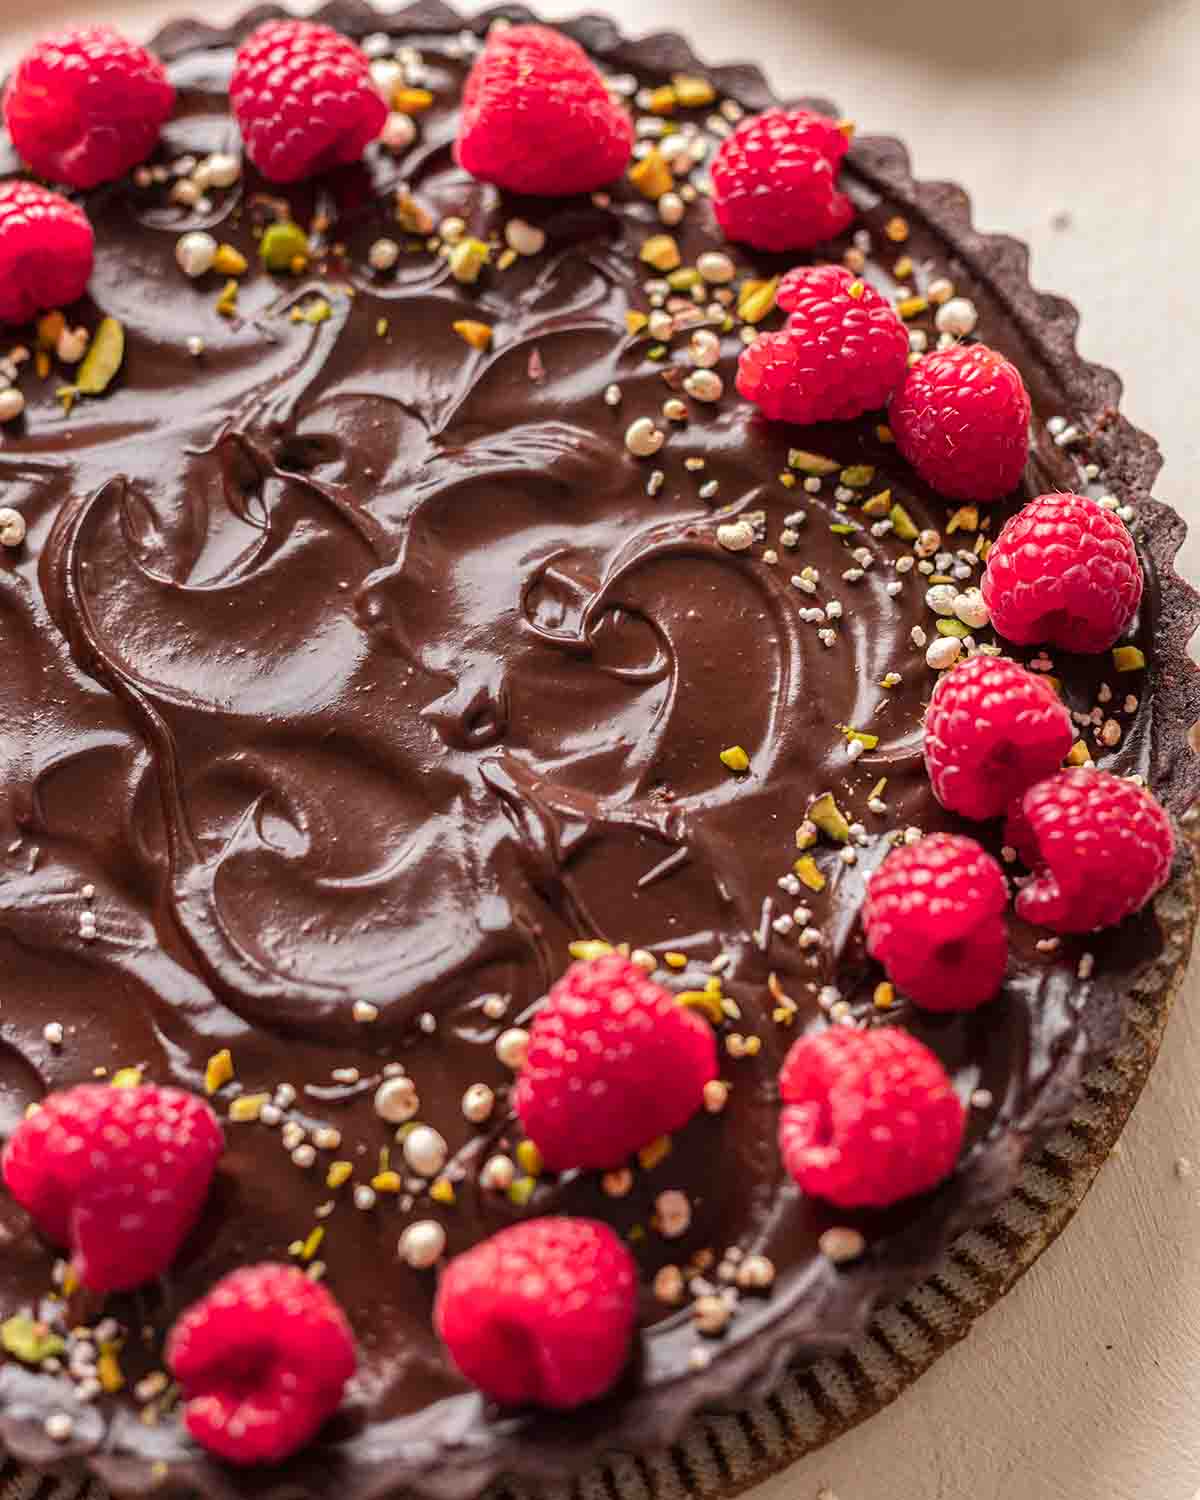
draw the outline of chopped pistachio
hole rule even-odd
[[[298,321],[302,321],[310,325],[317,325],[332,318],[332,306],[325,297],[319,297],[307,303],[300,313]]]
[[[712,84],[706,79],[692,75],[677,74],[673,76],[673,87],[679,104],[686,108],[699,108],[712,104],[716,98],[716,93]]]
[[[928,300],[922,296],[911,296],[902,299],[896,306],[897,313],[903,320],[909,320],[928,310]]]
[[[216,310],[221,317],[232,318],[237,315],[237,303],[239,291],[239,283],[234,279],[230,279],[226,283],[216,303]]]
[[[229,1119],[237,1124],[259,1120],[262,1108],[270,1102],[270,1096],[267,1092],[243,1095],[233,1100],[229,1109]]]
[[[841,466],[835,461],[818,454],[799,449],[790,449],[788,456],[789,467],[812,477],[823,477],[837,472]]]
[[[640,260],[661,272],[670,272],[681,265],[681,257],[678,246],[673,236],[661,234],[649,237],[643,244],[639,252]]]
[[[903,541],[913,541],[917,539],[920,533],[904,506],[897,502],[893,504],[888,514],[892,523],[894,534]]]
[[[863,513],[873,518],[883,517],[889,514],[892,502],[890,489],[885,489],[863,502]]]
[[[434,102],[434,96],[429,90],[417,87],[399,87],[392,95],[392,107],[395,112],[411,116],[428,110]]]
[[[454,1186],[450,1179],[445,1177],[440,1177],[430,1186],[430,1197],[435,1201],[447,1206],[452,1206],[456,1201],[456,1194]]]
[[[939,634],[945,637],[954,637],[960,639],[964,639],[971,634],[970,628],[961,621],[955,618],[939,618],[936,623],[936,628]]]
[[[776,293],[780,278],[778,276],[765,280],[750,279],[744,282],[739,290],[737,304],[737,314],[745,323],[757,324],[773,310],[776,304]]]
[[[829,529],[831,533],[841,536],[846,536],[853,535],[862,528],[850,523],[840,522],[830,524]]]
[[[123,363],[125,350],[125,335],[123,325],[114,317],[105,317],[99,325],[78,371],[76,387],[81,394],[100,395],[106,390]]]
[[[354,1171],[351,1161],[339,1160],[331,1163],[326,1176],[326,1185],[332,1189],[338,1188],[348,1181]]]
[[[602,940],[590,939],[592,940],[575,940],[569,944],[568,951],[571,957],[577,960],[587,961],[610,954],[614,951],[612,945]]]
[[[233,246],[223,242],[218,247],[213,262],[213,269],[224,276],[238,276],[244,274],[248,268],[248,262],[245,256]]]
[[[303,1243],[300,1253],[300,1258],[307,1262],[312,1260],[320,1247],[326,1232],[323,1226],[318,1225],[313,1228]]]
[[[1144,669],[1146,662],[1144,652],[1136,646],[1127,645],[1113,648],[1112,657],[1114,668],[1117,672],[1130,672]]]
[[[628,174],[631,182],[643,196],[652,201],[656,201],[674,187],[674,178],[665,158],[657,147],[652,147],[639,161],[635,162]]]
[[[628,334],[635,336],[645,329],[649,321],[647,315],[639,311],[631,310],[625,313],[625,326]]]
[[[846,843],[849,838],[849,825],[831,793],[827,792],[816,799],[808,809],[807,818],[829,837],[839,843]]]
[[[63,1352],[66,1346],[63,1339],[49,1331],[46,1325],[25,1314],[15,1314],[0,1324],[0,1344],[7,1353],[27,1364],[36,1365]]]
[[[737,774],[743,773],[749,768],[750,762],[746,751],[738,744],[725,749],[720,752],[720,761],[730,770]]]
[[[133,1066],[119,1069],[113,1074],[110,1080],[110,1086],[119,1088],[138,1087],[142,1081],[142,1071],[140,1067]]]
[[[694,267],[681,267],[669,273],[666,280],[673,291],[689,291],[694,287],[702,283],[702,278],[699,271]]]
[[[293,221],[283,220],[272,224],[266,229],[259,243],[259,256],[268,270],[279,273],[290,271],[298,257],[306,259],[309,251],[309,240],[303,229]]]
[[[370,1186],[378,1193],[399,1194],[402,1188],[402,1180],[398,1172],[389,1168],[376,1173],[371,1179]]]
[[[453,331],[473,348],[480,351],[486,351],[490,346],[494,332],[489,325],[473,320],[463,319],[455,321],[452,325]]]
[[[524,1173],[531,1177],[539,1177],[544,1169],[542,1154],[536,1144],[532,1140],[526,1139],[517,1144],[514,1154],[517,1162]]]
[[[855,741],[862,743],[865,749],[870,750],[877,748],[879,741],[879,736],[859,730],[849,726],[841,726],[842,732],[848,740]]]
[[[225,1084],[234,1079],[235,1071],[231,1051],[224,1047],[209,1058],[205,1070],[205,1091],[210,1095],[214,1094]]]
[[[875,468],[871,465],[862,464],[849,466],[843,469],[839,477],[842,484],[850,488],[865,488],[871,484],[875,474]]]
[[[116,1347],[109,1345],[103,1347],[97,1362],[96,1373],[103,1389],[106,1393],[113,1394],[121,1390],[125,1383],[125,1378],[120,1365]]]
[[[961,530],[967,532],[977,532],[979,527],[979,514],[978,507],[974,505],[964,505],[958,509],[951,515],[946,528],[948,534]]]
[[[793,864],[793,870],[798,879],[809,889],[818,893],[824,890],[826,885],[826,878],[819,869],[813,856],[809,854],[805,854]]]
[[[706,991],[688,990],[676,994],[676,1002],[683,1007],[701,1011],[713,1025],[720,1025],[724,1019],[724,1015],[719,997]]]
[[[535,1192],[537,1184],[535,1179],[531,1177],[524,1177],[513,1181],[507,1190],[509,1199],[515,1206],[522,1207],[527,1205]]]

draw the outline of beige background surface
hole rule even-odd
[[[1200,131],[1200,0],[738,0],[592,0],[632,30],[686,29],[707,60],[762,59],[780,90],[827,93],[865,129],[899,133],[909,141],[921,176],[951,176],[971,189],[981,227],[1007,229],[1033,245],[1035,281],[1073,296],[1084,314],[1082,345],[1087,355],[1123,371],[1131,419],[1157,435],[1168,458],[1158,493],[1200,524],[1200,298],[1196,296],[1200,206],[1195,169]],[[762,1488],[753,1500],[1162,1500],[1200,1500],[1200,974],[1195,969],[1168,1030],[1162,1057],[1119,1150],[1068,1231],[1010,1296],[891,1409]],[[141,37],[188,0],[55,0],[40,6],[0,0],[0,61],[37,32],[61,20],[114,19]],[[213,19],[245,9],[245,0],[194,0],[191,9]],[[1200,530],[1184,553],[1184,573],[1200,582]],[[549,15],[570,13],[566,0],[542,0]]]

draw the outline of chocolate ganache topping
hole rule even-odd
[[[213,1097],[222,1116],[239,1095],[269,1094],[279,1123],[233,1120],[209,1207],[166,1281],[105,1308],[125,1325],[124,1391],[77,1403],[67,1380],[7,1362],[0,1371],[0,1434],[23,1460],[83,1459],[120,1492],[163,1482],[231,1497],[259,1484],[203,1456],[168,1407],[137,1393],[177,1313],[236,1265],[282,1258],[322,1226],[318,1255],[359,1341],[360,1370],[343,1411],[316,1445],[272,1476],[292,1493],[366,1495],[406,1485],[447,1497],[471,1494],[499,1472],[558,1475],[611,1448],[670,1442],[697,1408],[767,1386],[786,1361],[840,1348],[1009,1190],[1024,1153],[1071,1112],[1085,1070],[1118,1041],[1123,994],[1159,948],[1154,913],[1047,953],[1016,923],[1008,982],[995,1002],[967,1015],[889,1010],[938,1053],[972,1107],[968,1144],[956,1175],[932,1196],[854,1215],[802,1196],[777,1159],[775,1076],[791,1040],[826,1011],[868,1018],[879,978],[856,928],[865,881],[902,831],[956,826],[933,801],[921,758],[921,719],[933,682],[918,631],[935,632],[911,538],[877,524],[862,502],[883,491],[977,583],[979,537],[994,536],[1011,504],[963,517],[921,486],[872,418],[808,430],[767,425],[732,391],[741,320],[697,311],[721,337],[721,400],[686,399],[687,331],[661,344],[627,319],[651,311],[641,244],[663,230],[653,205],[626,181],[596,199],[516,200],[471,179],[452,162],[460,88],[487,25],[429,4],[389,19],[341,4],[325,17],[355,36],[386,29],[433,100],[411,145],[283,193],[316,247],[305,272],[275,277],[260,267],[256,237],[282,195],[252,174],[192,210],[130,180],[86,195],[98,245],[87,324],[115,316],[126,329],[125,365],[106,393],[63,410],[52,380],[26,384],[28,412],[0,446],[2,496],[28,519],[26,545],[0,558],[7,668],[3,675],[0,1074],[3,1134],[46,1092],[126,1068],[203,1093],[208,1060],[227,1047],[235,1075]],[[1149,666],[1118,678],[1110,658],[1054,658],[1064,696],[1098,765],[1144,776],[1175,814],[1190,806],[1199,781],[1186,736],[1200,696],[1184,654],[1196,601],[1169,571],[1182,524],[1147,496],[1157,453],[1115,413],[1116,380],[1078,362],[1069,307],[1028,290],[1020,247],[973,233],[958,189],[915,189],[895,142],[857,141],[841,177],[859,212],[854,233],[813,259],[865,256],[865,276],[891,294],[945,277],[979,309],[978,336],[1018,362],[1035,404],[1026,492],[1065,488],[1128,502],[1148,587],[1132,633]],[[497,1038],[527,1022],[581,938],[649,948],[673,989],[723,985],[725,1110],[698,1116],[617,1196],[593,1174],[540,1175],[510,1194],[480,1184],[483,1163],[519,1142]],[[396,1242],[409,1222],[438,1219],[452,1255],[518,1218],[554,1212],[600,1217],[631,1238],[644,1282],[635,1365],[608,1399],[572,1415],[496,1413],[454,1373],[430,1325],[436,1273],[403,1265]],[[159,40],[180,98],[156,161],[238,148],[225,96],[236,43],[266,11],[225,32],[179,23]],[[418,1179],[361,1207],[384,1148],[401,1154],[373,1098],[399,1063],[448,1149],[446,1203]],[[724,1337],[712,1340],[652,1290],[664,1265],[713,1274],[726,1253],[769,1257],[774,1285],[742,1294]],[[500,244],[514,215],[545,232],[546,248],[462,285],[442,256],[395,221],[401,188],[433,217]],[[8,1198],[0,1202],[0,1313],[45,1308],[54,1255]],[[700,68],[678,37],[627,43],[594,17],[566,27],[632,89]],[[251,260],[231,318],[217,310],[221,278],[185,279],[174,258],[180,232],[208,228]],[[674,230],[684,268],[720,249],[746,278],[766,279],[805,257],[756,257],[724,242],[701,195]],[[819,891],[793,877],[797,825],[825,791],[863,834],[811,848]],[[771,101],[758,73],[704,69],[722,99],[753,110]],[[653,1227],[664,1189],[686,1193],[692,1222],[676,1240]],[[839,1266],[817,1244],[836,1225],[860,1230],[866,1254]],[[640,416],[666,433],[660,452],[638,459],[623,438]],[[711,149],[730,115],[715,106],[679,112]],[[489,1121],[464,1119],[462,1095],[477,1082],[497,1091]],[[395,270],[371,271],[367,251],[383,235],[405,244]],[[69,1441],[47,1439],[42,1421],[66,1402],[75,1422]],[[755,544],[734,552],[719,529],[744,518]],[[464,319],[492,330],[481,349],[453,327]],[[852,760],[847,727],[878,739]],[[813,481],[795,448],[831,461]],[[735,775],[720,754],[737,744],[750,765]],[[670,423],[662,403],[679,393],[688,421]],[[911,320],[935,341],[932,307]]]

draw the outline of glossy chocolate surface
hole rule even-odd
[[[792,446],[867,466],[921,527],[946,528],[949,512],[875,433],[879,416],[821,429],[770,428],[733,391],[738,329],[722,336],[724,399],[672,425],[660,410],[690,366],[684,332],[657,361],[625,313],[649,310],[638,246],[661,228],[653,207],[625,183],[609,203],[509,200],[453,166],[456,96],[476,47],[447,11],[428,9],[387,29],[422,57],[416,80],[435,94],[412,149],[280,195],[250,175],[198,218],[127,182],[89,196],[99,252],[86,321],[119,317],[129,344],[111,391],[63,413],[51,380],[24,380],[29,412],[0,445],[3,498],[29,519],[28,543],[0,558],[8,668],[1,678],[0,1124],[7,1133],[41,1094],[121,1067],[201,1090],[207,1058],[228,1046],[237,1076],[213,1101],[293,1085],[289,1119],[342,1136],[303,1170],[267,1124],[233,1124],[208,1213],[166,1282],[112,1309],[139,1329],[122,1354],[130,1382],[155,1368],[164,1329],[228,1268],[288,1253],[321,1222],[326,1278],[360,1338],[361,1370],[338,1420],[282,1477],[293,1490],[361,1495],[407,1483],[447,1496],[468,1494],[499,1470],[558,1473],[613,1445],[637,1448],[674,1438],[693,1409],[764,1383],[784,1358],[838,1348],[1009,1188],[1024,1150],[1071,1110],[1084,1069],[1116,1042],[1123,992],[1158,944],[1151,916],[1049,954],[1015,926],[1010,979],[996,1002],[968,1017],[889,1013],[936,1048],[975,1107],[961,1171],[939,1193],[880,1215],[849,1216],[801,1197],[776,1158],[774,1075],[797,1029],[818,1022],[823,985],[869,1016],[876,981],[855,927],[863,885],[897,829],[953,826],[934,804],[920,758],[921,715],[934,678],[910,632],[935,629],[921,573],[892,567],[911,548],[838,499],[836,474],[815,495],[780,483]],[[1145,774],[1177,813],[1197,791],[1185,735],[1197,694],[1181,652],[1192,603],[1168,572],[1178,528],[1146,495],[1154,449],[1108,418],[1105,379],[1075,361],[1061,305],[1013,298],[1001,250],[970,253],[955,199],[915,198],[893,144],[856,144],[843,177],[871,239],[866,275],[888,290],[905,255],[914,291],[945,274],[980,307],[980,336],[1018,360],[1035,401],[1028,493],[1061,487],[1133,500],[1148,589],[1136,630],[1150,672],[1116,679],[1109,658],[1054,660],[1070,708],[1088,714],[1111,682],[1121,745],[1090,744],[1100,765]],[[524,1208],[478,1185],[482,1162],[516,1140],[495,1038],[527,1018],[581,936],[687,955],[665,983],[701,988],[718,953],[741,1018],[722,1029],[761,1039],[758,1055],[724,1058],[729,1108],[696,1118],[622,1199],[588,1176],[541,1179]],[[449,1368],[429,1324],[435,1276],[400,1264],[395,1245],[407,1222],[438,1218],[452,1254],[525,1214],[594,1214],[633,1234],[646,1285],[639,1353],[624,1387],[575,1418],[493,1413]],[[155,1460],[215,1496],[271,1487],[280,1476],[240,1476],[202,1459],[169,1413],[147,1426],[129,1393],[76,1405],[64,1384],[9,1363],[0,1372],[1,1432],[23,1459],[85,1452],[118,1490],[145,1489]],[[452,1207],[416,1192],[363,1211],[324,1183],[330,1161],[346,1159],[365,1183],[394,1136],[371,1102],[387,1063],[402,1063],[451,1152]],[[484,241],[516,214],[546,231],[547,249],[462,287],[436,252],[407,250],[394,273],[370,272],[367,247],[399,232],[391,205],[403,182],[437,220],[456,214]],[[160,159],[235,147],[224,94],[237,34],[179,25],[162,40],[181,98]],[[779,1272],[769,1295],[744,1294],[724,1339],[707,1340],[649,1290],[656,1269],[727,1249],[768,1254]],[[828,884],[820,894],[781,891],[809,800],[827,790],[870,835],[851,866],[829,842],[813,851]],[[309,273],[272,278],[255,263],[263,191],[329,223]],[[48,1292],[53,1255],[8,1200],[0,1201],[0,1313],[30,1308]],[[174,262],[177,235],[205,227],[252,258],[233,320],[216,312],[219,276],[188,282]],[[595,20],[581,28],[608,70],[659,83],[690,59],[676,38],[626,46]],[[701,199],[676,231],[685,265],[723,244]],[[670,1241],[651,1228],[656,1195],[670,1187],[693,1200],[691,1230]],[[860,1227],[870,1246],[862,1262],[835,1268],[816,1247],[832,1224]],[[719,524],[761,511],[760,542],[738,554],[717,543]],[[622,435],[642,415],[668,432],[658,456],[634,459]],[[749,109],[767,102],[759,75],[745,68],[711,75]],[[500,1094],[486,1126],[464,1120],[461,1095],[477,1081]],[[804,904],[823,939],[810,949],[772,922]],[[60,1448],[41,1435],[39,1419],[67,1404],[77,1432]],[[464,317],[492,325],[492,348],[475,351],[451,327]],[[769,975],[800,1007],[793,1026],[774,1022]],[[840,725],[878,734],[879,744],[851,763]],[[792,264],[734,252],[740,280]],[[1045,423],[1058,416],[1081,426],[1082,444],[1060,446]],[[718,755],[733,743],[749,752],[749,773],[732,776]],[[318,294],[333,308],[327,322],[291,321]],[[817,626],[798,612],[837,599],[844,613]],[[349,7],[335,13],[355,35],[381,24]],[[795,510],[807,513],[794,550],[778,540]],[[883,231],[897,212],[912,223],[903,245]],[[790,582],[806,566],[820,574],[815,597]],[[51,1019],[67,1031],[61,1048],[42,1038]],[[882,776],[887,814],[866,807]]]

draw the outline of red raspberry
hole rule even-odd
[[[929,1190],[953,1170],[964,1135],[964,1109],[939,1058],[912,1035],[894,1026],[862,1030],[841,1026],[797,1039],[785,1059],[778,1082],[783,1106],[777,1136],[785,1167],[805,1193],[847,1208],[881,1207]]]
[[[1146,904],[1168,879],[1174,854],[1174,838],[1168,814],[1149,793],[1133,782],[1100,770],[1076,768],[1063,770],[1028,789],[1010,811],[1004,835],[1034,875],[1018,889],[1015,912],[1026,921],[1062,933],[1083,933],[1115,925]]]
[[[248,156],[264,177],[278,183],[293,182],[359,159],[368,145],[381,133],[389,108],[372,80],[366,55],[350,40],[328,26],[297,20],[274,20],[259,26],[238,49],[230,84],[230,105],[243,137]]]
[[[925,717],[924,756],[934,793],[943,806],[966,817],[979,820],[1002,816],[1012,800],[1036,781],[1060,767],[1075,738],[1069,712],[1048,681],[1008,659],[980,655],[944,674],[936,685]]]
[[[175,1088],[147,1085],[129,1088],[92,1084],[48,1095],[37,1112],[20,1123],[3,1153],[3,1175],[9,1190],[49,1241],[70,1249],[81,1284],[97,1292],[127,1290],[165,1272],[200,1215],[223,1144],[221,1129],[211,1108],[199,1097]]]
[[[804,424],[850,419],[884,404],[905,375],[908,337],[894,309],[877,291],[842,267],[825,265],[788,271],[780,283],[776,301],[791,314],[783,331],[764,334],[744,349],[739,359],[737,386],[741,394],[758,405],[768,419]]]
[[[835,237],[849,225],[855,212],[849,198],[837,189],[837,170],[850,142],[835,121],[803,109],[774,108],[743,121],[718,149],[712,164],[713,206],[718,222],[727,237],[766,251],[804,250]]]
[[[717,1073],[716,1043],[710,1026],[632,962],[616,953],[572,965],[553,987],[532,1025],[527,1057],[515,1090],[515,1107],[525,1129],[552,1172],[573,1168],[610,1169],[661,1135],[680,1129],[702,1105],[703,1088]]]
[[[971,1010],[991,999],[1003,982],[1007,961],[1007,937],[1004,919],[1008,891],[1000,865],[971,838],[937,832],[891,853],[869,881],[861,915],[869,954],[882,963],[890,979],[919,1005],[933,1011]]]
[[[491,1399],[506,1406],[535,1405],[559,1410],[574,1408],[600,1397],[616,1383],[627,1362],[637,1317],[638,1279],[635,1261],[619,1237],[606,1224],[583,1218],[549,1217],[520,1223],[503,1230],[452,1260],[442,1275],[434,1307],[434,1325],[459,1371]]]
[[[0,322],[25,323],[42,310],[65,307],[84,295],[92,270],[94,255],[94,233],[85,212],[61,196],[31,182],[16,180],[0,184]]]
[[[476,177],[518,193],[548,196],[584,193],[610,183],[622,174],[631,156],[634,129],[628,113],[613,101],[598,70],[578,43],[547,26],[528,24],[492,31],[464,86],[456,156],[460,166]]]
[[[238,1269],[222,1278],[205,1297],[188,1308],[171,1329],[165,1352],[166,1364],[183,1389],[185,1423],[193,1439],[222,1458],[238,1464],[277,1463],[309,1442],[337,1407],[357,1364],[353,1335],[342,1311],[328,1290],[293,1266],[265,1263]]]
[[[38,42],[18,63],[4,97],[4,116],[16,152],[36,174],[80,189],[121,177],[151,154],[174,106],[175,90],[159,60],[106,25],[72,28]]]
[[[934,490],[946,497],[970,501],[992,501],[1008,493],[1019,483],[1026,462],[1031,403],[1018,369],[1002,355],[980,344],[961,345],[927,355],[915,363],[889,406],[889,424],[900,452]]]
[[[981,587],[996,631],[1018,644],[1047,643],[1073,652],[1098,653],[1110,647],[1131,623],[1141,600],[1143,582],[1134,542],[1119,517],[1084,496],[1064,493],[1042,495],[1031,501],[1005,523],[991,549]]]

